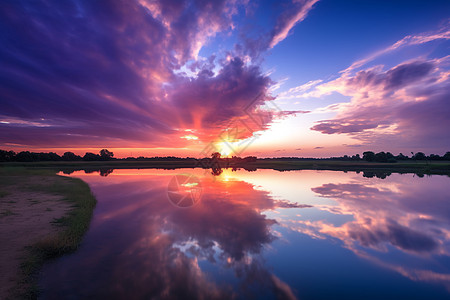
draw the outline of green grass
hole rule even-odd
[[[83,237],[89,226],[96,200],[92,194],[88,185],[80,179],[69,178],[56,175],[54,171],[48,170],[17,168],[0,168],[0,181],[7,184],[20,184],[21,188],[50,194],[62,196],[62,201],[71,203],[71,210],[64,216],[58,219],[56,223],[62,228],[58,233],[39,241],[33,245],[27,246],[27,254],[21,265],[21,269],[20,280],[17,288],[14,292],[14,297],[25,299],[36,299],[39,294],[39,289],[37,285],[37,275],[43,264],[50,260],[75,251],[78,247]],[[30,179],[39,182],[39,184],[29,184],[21,185],[22,182],[28,183]]]

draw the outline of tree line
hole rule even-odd
[[[411,158],[401,153],[396,156],[389,152],[381,152],[375,153],[371,151],[367,151],[363,153],[362,161],[363,160],[370,162],[391,162],[411,160],[429,160],[431,161],[450,160],[450,151],[441,156],[434,154],[426,155],[422,152],[416,152],[418,153],[411,152]]]
[[[66,152],[61,156],[53,152],[37,152],[24,151],[16,153],[14,151],[0,150],[0,162],[28,162],[51,161],[103,161],[118,160],[114,157],[114,153],[106,149],[102,149],[98,154],[86,152],[84,156],[77,155],[72,152]],[[355,161],[380,162],[392,162],[412,160],[423,161],[450,161],[450,151],[441,156],[434,154],[426,155],[422,152],[415,153],[411,152],[411,156],[405,155],[401,153],[395,156],[389,152],[380,152],[376,153],[371,151],[365,151],[362,155],[358,154],[350,156],[346,155],[339,157],[334,157],[318,159],[310,158],[289,157],[267,158],[261,160],[284,160],[288,159],[293,160],[332,160]],[[229,162],[235,162],[244,163],[255,162],[258,158],[254,156],[250,156],[242,158],[235,156],[228,158],[221,158],[219,153],[213,153],[210,158],[199,159],[200,161],[207,160],[217,160]],[[153,157],[149,158],[140,156],[141,157],[128,157],[119,160],[153,160],[164,161],[187,160],[197,160],[193,158],[183,158],[171,156],[161,157]]]
[[[114,153],[106,149],[102,149],[98,154],[87,152],[82,156],[77,155],[72,152],[66,152],[61,156],[56,153],[52,152],[43,152],[35,153],[37,152],[24,151],[16,153],[13,151],[0,150],[0,162],[27,162],[50,161],[105,161],[114,160]]]

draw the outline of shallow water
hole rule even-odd
[[[449,299],[450,293],[450,178],[445,176],[420,177],[410,174],[393,174],[383,179],[375,177],[368,178],[354,172],[320,171],[307,170],[284,172],[261,170],[254,172],[225,170],[220,176],[213,176],[203,169],[164,170],[115,170],[110,174],[75,172],[69,176],[81,178],[89,184],[98,201],[90,228],[77,252],[59,259],[45,266],[40,281],[44,299],[64,298],[69,299],[95,298],[124,299],[176,298],[181,299],[250,298],[269,299]],[[189,175],[173,177],[183,173]]]

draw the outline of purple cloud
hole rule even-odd
[[[450,140],[443,138],[447,136],[447,129],[450,125],[448,117],[450,110],[450,106],[447,101],[450,97],[450,83],[448,79],[447,64],[447,58],[422,61],[414,61],[400,64],[386,71],[382,71],[380,67],[360,71],[354,75],[345,74],[337,80],[325,84],[321,87],[328,92],[335,91],[351,97],[351,103],[338,106],[338,113],[334,119],[320,121],[310,129],[327,134],[348,134],[357,139],[367,142],[382,144],[394,144],[400,147],[421,147],[426,146],[435,149],[450,148]]]
[[[244,109],[257,95],[262,95],[249,112],[256,112],[258,106],[272,99],[267,90],[273,82],[258,67],[239,55],[217,60],[214,55],[206,59],[196,57],[200,49],[218,34],[225,34],[233,28],[233,17],[241,5],[240,1],[140,1],[101,2],[69,1],[52,3],[20,1],[8,2],[0,7],[0,41],[3,46],[0,50],[0,89],[2,96],[0,100],[0,143],[7,144],[62,147],[79,146],[122,146],[125,140],[128,147],[183,146],[188,141],[181,138],[187,130],[193,130],[198,137],[205,140],[218,135],[232,120],[248,118]],[[264,129],[277,115],[267,112],[264,124],[253,130]],[[189,76],[181,71],[183,66],[195,73]],[[279,117],[296,112],[279,112]]]

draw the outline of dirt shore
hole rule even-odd
[[[74,209],[74,205],[62,191],[68,191],[79,182],[72,179],[50,174],[29,174],[15,171],[11,174],[0,171],[0,299],[12,299],[28,293],[27,291],[35,282],[27,278],[23,270],[25,261],[30,259],[30,250],[34,245],[48,241],[55,242],[68,226],[62,226],[61,221]],[[38,263],[33,263],[33,267],[41,264],[40,258]],[[32,294],[29,298],[35,298]]]

